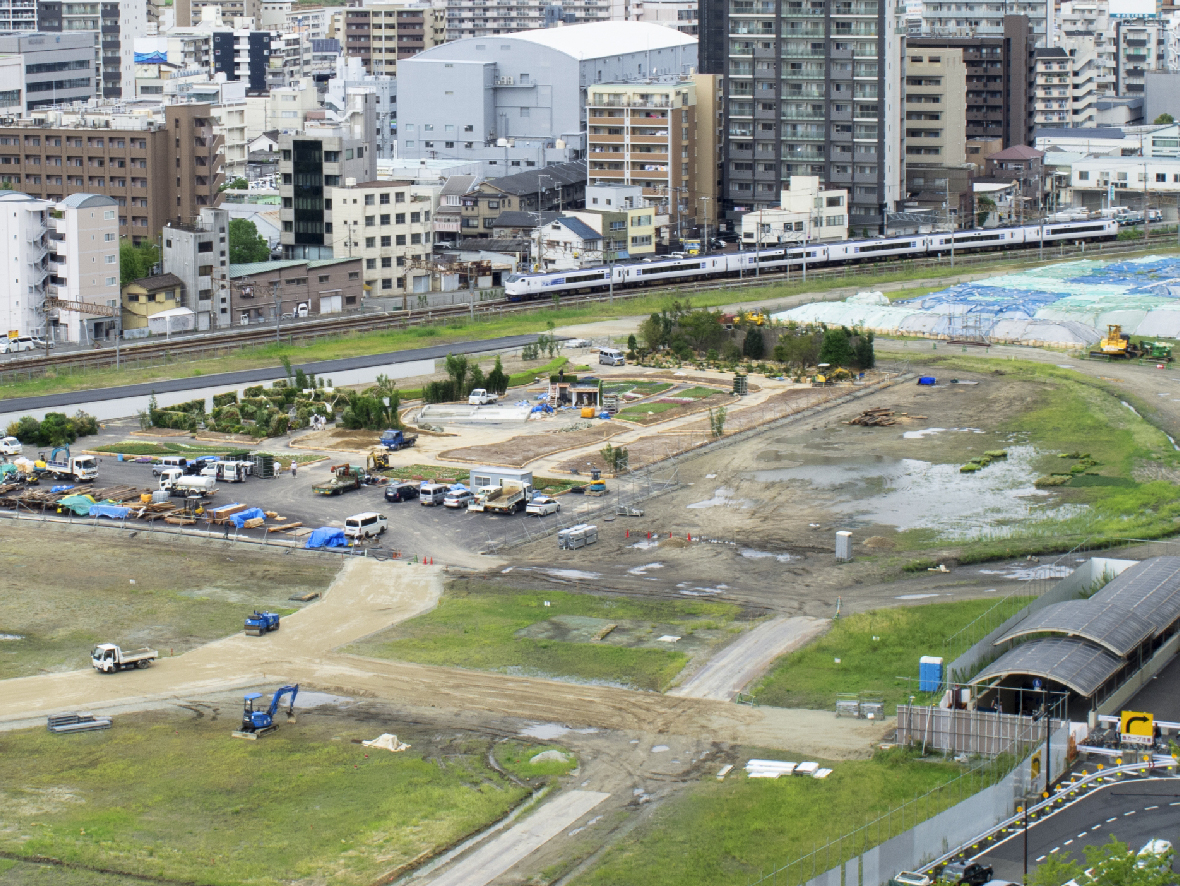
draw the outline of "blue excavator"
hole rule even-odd
[[[247,693],[244,697],[244,709],[240,730],[234,732],[232,736],[250,740],[254,740],[277,729],[278,725],[273,721],[283,696],[290,694],[290,701],[286,713],[288,722],[295,722],[294,704],[299,688],[298,684],[283,686],[273,694],[269,707],[265,710],[255,710],[255,702],[264,695],[257,692]]]

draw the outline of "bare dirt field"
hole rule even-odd
[[[464,447],[443,451],[439,456],[444,459],[481,464],[521,467],[546,456],[604,442],[615,436],[631,429],[626,425],[614,422],[599,422],[590,427],[566,432],[534,433],[513,437],[500,443]]]

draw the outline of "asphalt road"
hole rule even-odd
[[[121,399],[205,388],[213,386],[250,385],[284,378],[285,372],[281,366],[186,378],[165,380],[133,385],[69,392],[33,397],[6,399],[0,402],[6,412],[14,412],[68,406],[115,399]],[[517,348],[536,341],[536,334],[530,334],[475,341],[457,342],[407,350],[302,364],[296,367],[319,376],[351,370],[422,360],[443,358],[449,354],[466,354]]]
[[[1127,710],[1151,712],[1157,720],[1173,722],[1180,721],[1180,664],[1180,656],[1176,656],[1142,689],[1123,708]]]
[[[342,528],[347,517],[372,510],[387,517],[390,529],[371,548],[401,552],[402,556],[432,557],[440,563],[451,564],[469,560],[472,554],[487,548],[488,544],[519,531],[519,520],[550,520],[556,517],[527,517],[523,514],[505,515],[469,513],[465,510],[422,506],[418,500],[396,503],[384,501],[384,487],[371,486],[333,496],[315,494],[312,487],[329,479],[331,465],[348,461],[348,457],[342,454],[336,459],[301,468],[293,479],[288,471],[273,479],[249,477],[242,483],[219,482],[212,506],[238,502],[278,513],[288,521],[300,521],[307,527],[334,526]],[[94,484],[96,488],[129,485],[150,489],[158,487],[158,478],[153,475],[151,465],[132,461],[119,462],[113,455],[99,459],[99,478]],[[263,537],[264,531],[242,529],[239,534]]]
[[[1136,851],[1153,838],[1167,839],[1174,844],[1180,843],[1180,778],[1167,777],[1158,779],[1132,780],[1092,793],[1054,815],[1030,825],[1028,832],[1028,864],[1030,872],[1052,853],[1084,863],[1084,846],[1105,844],[1112,835]],[[974,860],[994,867],[994,877],[1019,883],[1024,882],[1024,837],[1022,829]]]

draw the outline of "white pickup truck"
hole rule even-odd
[[[121,670],[133,668],[147,668],[150,663],[158,658],[159,654],[156,650],[144,648],[128,652],[113,644],[98,644],[91,653],[92,666],[97,670],[104,673],[113,673]]]
[[[489,405],[498,402],[498,397],[495,393],[490,393],[486,390],[481,388],[471,390],[468,400],[468,405]]]

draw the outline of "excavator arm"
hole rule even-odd
[[[298,684],[284,686],[275,692],[268,711],[268,715],[273,719],[279,707],[282,697],[287,694],[291,696],[287,712],[288,718],[293,718],[294,714],[293,710],[295,701],[299,688]]]

